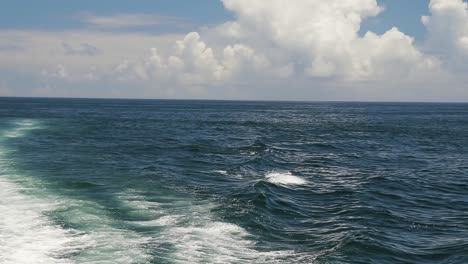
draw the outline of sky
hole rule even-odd
[[[0,12],[0,96],[196,99],[344,101],[434,101],[453,102],[468,101],[468,4],[463,0],[267,0],[132,0],[69,1],[55,0],[29,1],[23,0],[3,0]]]

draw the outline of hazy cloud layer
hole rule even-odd
[[[121,14],[103,17],[88,14],[85,20],[101,31],[40,32],[0,31],[0,47],[17,47],[10,39],[15,39],[19,48],[0,49],[0,65],[2,69],[14,70],[30,76],[31,86],[52,96],[65,93],[60,87],[73,87],[74,94],[83,96],[187,98],[258,99],[331,100],[419,100],[443,101],[468,100],[468,85],[464,72],[468,67],[468,7],[463,0],[431,0],[427,15],[421,14],[421,21],[427,29],[427,39],[422,43],[415,43],[413,38],[395,27],[382,34],[361,31],[362,21],[386,11],[374,0],[298,0],[291,2],[280,0],[223,0],[224,7],[235,14],[235,20],[201,29],[182,36],[176,34],[155,36],[139,33],[106,32],[105,29],[151,26],[177,22],[171,18],[149,15]],[[2,85],[0,92],[22,90],[12,82]]]
[[[63,42],[62,46],[66,55],[77,56],[94,56],[98,55],[101,51],[101,50],[94,46],[87,43],[81,43],[75,47],[67,43]]]
[[[91,26],[106,29],[116,29],[129,28],[146,27],[153,26],[176,25],[185,25],[188,23],[184,19],[175,17],[163,16],[148,14],[117,14],[106,16],[100,16],[90,13],[84,13],[79,16],[81,20]]]

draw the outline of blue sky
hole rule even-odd
[[[74,28],[80,28],[87,26],[78,18],[79,14],[88,12],[104,16],[119,13],[137,13],[156,14],[164,16],[183,18],[190,22],[192,30],[204,25],[212,25],[233,19],[233,14],[225,9],[221,1],[213,0],[198,0],[194,1],[180,0],[102,0],[98,1],[92,0],[69,1],[55,0],[32,1],[28,0],[2,0],[2,7],[0,11],[0,28],[51,30],[60,30]],[[378,0],[379,4],[386,9],[378,17],[367,20],[362,27],[362,31],[374,31],[379,33],[384,32],[393,26],[397,26],[404,32],[413,36],[418,39],[423,39],[426,30],[420,21],[420,16],[428,13],[429,0]],[[165,25],[157,28],[142,28],[138,30],[155,31],[169,31],[186,30],[170,25]]]
[[[98,1],[92,0],[68,1],[56,0],[31,1],[29,0],[2,0],[2,7],[0,10],[0,27],[4,28],[60,30],[74,28],[81,28],[85,26],[78,18],[79,14],[88,12],[104,16],[120,13],[137,13],[156,14],[164,16],[177,17],[183,18],[197,26],[213,24],[222,22],[232,18],[232,14],[225,10],[221,2],[214,0],[198,0],[194,1],[178,0],[134,0],[130,1],[126,0],[102,0]],[[171,31],[178,28],[168,26],[157,29],[163,31]]]
[[[304,100],[468,101],[468,81],[465,73],[468,69],[468,5],[465,0],[267,0],[99,0],[64,1],[60,0],[3,0],[0,12],[0,95],[19,96],[179,98]]]
[[[370,30],[381,33],[396,25],[402,31],[414,37],[419,40],[424,38],[426,30],[420,20],[420,16],[428,14],[429,12],[428,8],[429,2],[428,0],[382,0],[378,2],[386,9],[376,18],[372,18],[366,24],[364,22],[363,31]]]

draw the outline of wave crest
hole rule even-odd
[[[266,175],[266,181],[273,184],[280,185],[303,185],[307,183],[307,181],[297,176],[296,176],[289,172],[285,173],[276,172],[272,172]]]

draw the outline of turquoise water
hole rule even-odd
[[[122,100],[0,98],[0,263],[468,263],[468,104],[324,103]]]

